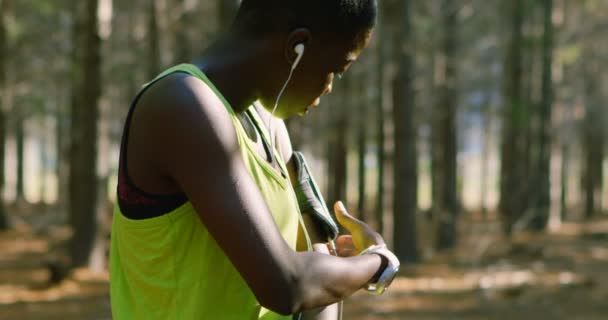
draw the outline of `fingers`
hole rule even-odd
[[[341,235],[335,240],[336,252],[333,254],[336,254],[341,257],[351,257],[357,255],[359,251],[355,249],[355,245],[353,239],[351,235]]]
[[[338,256],[343,257],[352,257],[358,255],[358,251],[356,249],[352,248],[337,248],[337,250]]]
[[[336,246],[341,247],[354,247],[354,243],[353,239],[351,235],[341,235],[334,241],[336,242]]]

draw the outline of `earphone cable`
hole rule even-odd
[[[275,148],[274,144],[274,140],[272,132],[272,123],[271,121],[282,97],[293,75],[295,68],[296,64],[294,64],[291,68],[287,79],[278,94],[273,108],[271,113],[271,117],[269,118],[267,127],[268,127],[270,143],[271,145],[270,155],[271,159],[270,158],[271,163],[274,163],[275,159],[274,158],[274,152]]]

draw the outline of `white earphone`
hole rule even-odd
[[[294,70],[297,66],[302,58],[304,54],[305,49],[305,45],[303,43],[299,43],[294,47],[294,51],[297,53],[297,57],[293,64],[292,65],[292,70]]]

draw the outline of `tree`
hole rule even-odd
[[[220,30],[227,30],[233,20],[235,16],[239,6],[240,0],[218,0],[219,18]]]
[[[188,0],[177,0],[177,6],[180,13],[179,17],[174,21],[174,43],[175,51],[174,62],[175,64],[184,63],[190,61],[192,51],[188,35],[188,24],[191,18],[192,14],[191,10],[188,7]]]
[[[583,74],[585,113],[582,132],[583,138],[583,168],[582,187],[584,194],[584,213],[586,218],[590,219],[599,211],[601,207],[603,176],[603,166],[605,142],[605,123],[604,118],[605,110],[598,96],[600,91],[598,82],[595,78],[593,73],[599,68],[597,58],[588,53],[583,53],[584,57],[582,66],[583,70]]]
[[[549,216],[550,196],[550,165],[551,133],[552,129],[551,120],[553,97],[552,73],[553,57],[553,26],[552,22],[553,4],[553,0],[543,0],[542,4],[543,8],[543,16],[544,30],[542,40],[542,87],[539,120],[540,127],[538,133],[538,163],[536,173],[536,187],[535,215],[532,221],[532,228],[538,231],[544,230],[547,224]]]
[[[376,158],[378,169],[377,173],[376,200],[375,213],[376,217],[377,229],[380,234],[383,234],[384,220],[384,193],[385,153],[385,115],[384,100],[385,90],[384,82],[385,78],[386,42],[384,41],[384,35],[385,29],[384,25],[383,10],[380,10],[376,28],[377,58],[377,81],[376,120]]]
[[[330,115],[331,128],[329,142],[329,160],[332,163],[327,167],[332,168],[328,177],[329,183],[329,195],[330,203],[340,200],[347,202],[347,166],[348,144],[349,127],[350,119],[348,110],[353,102],[350,94],[353,90],[353,77],[347,76],[341,81],[341,85],[337,91],[340,91],[339,99],[331,99],[335,105]]]
[[[156,77],[160,71],[161,63],[161,59],[159,37],[159,31],[157,7],[156,1],[149,1],[147,14],[148,22],[148,28],[147,41],[148,49],[147,74],[147,79],[152,79]]]
[[[8,0],[0,0],[0,230],[5,230],[9,226],[4,204],[4,199],[3,195],[5,180],[5,173],[4,169],[5,159],[6,123],[5,105],[6,97],[6,69],[8,56],[8,41],[6,23],[6,19],[5,17],[8,11]]]
[[[23,111],[21,108],[17,108],[14,111],[14,128],[16,144],[17,164],[16,173],[17,177],[16,186],[16,199],[18,203],[25,200],[24,192],[24,152],[25,132],[24,128],[25,116]]]
[[[450,249],[456,244],[456,223],[459,206],[457,192],[456,173],[457,134],[456,130],[457,88],[457,52],[458,2],[453,0],[443,0],[441,10],[443,30],[442,39],[442,59],[443,63],[438,85],[439,97],[438,102],[434,111],[433,142],[432,150],[433,156],[433,206],[438,218],[438,238],[437,245],[438,249]]]
[[[503,227],[506,234],[511,234],[513,225],[517,220],[523,209],[521,184],[524,167],[518,157],[524,154],[525,144],[522,134],[525,130],[522,80],[523,82],[523,69],[522,58],[524,9],[523,0],[514,0],[509,2],[509,19],[510,35],[504,69],[505,77],[503,127],[501,146],[500,198],[499,209],[503,217]]]
[[[368,102],[365,98],[365,92],[366,86],[364,82],[365,78],[360,76],[357,80],[356,90],[350,93],[354,95],[358,95],[357,104],[355,107],[357,111],[358,121],[357,136],[357,151],[358,160],[357,158],[358,176],[358,214],[361,219],[365,220],[366,188],[366,168],[365,161],[367,150],[367,120],[368,122],[367,105]]]
[[[72,231],[69,250],[72,268],[87,265],[96,236],[97,180],[96,174],[98,101],[101,93],[101,63],[100,50],[101,40],[98,34],[98,19],[97,14],[98,0],[82,0],[74,3],[73,45],[73,65],[71,119],[69,198],[69,220]]]
[[[414,105],[414,86],[413,79],[415,62],[414,64],[413,39],[411,17],[411,0],[401,0],[395,3],[395,10],[391,10],[391,22],[399,26],[398,32],[395,32],[395,42],[401,45],[396,45],[396,58],[399,62],[397,74],[393,81],[393,118],[395,131],[394,180],[393,212],[394,216],[394,249],[397,256],[404,262],[414,262],[418,260],[416,225],[417,201],[417,162],[416,133]]]

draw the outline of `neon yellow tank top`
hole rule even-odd
[[[250,289],[202,223],[190,201],[163,216],[142,220],[130,220],[122,214],[118,204],[114,206],[110,256],[111,296],[113,320],[152,319],[209,319],[248,320],[259,319],[268,320],[289,320],[292,316],[282,316],[261,307]],[[159,75],[157,79],[176,72],[183,72],[196,77],[207,84],[223,102],[233,121],[243,159],[249,172],[262,193],[280,231],[287,243],[295,250],[300,216],[296,198],[289,180],[276,172],[263,158],[258,155],[231,107],[218,90],[195,65],[183,64],[169,69]],[[280,155],[274,152],[283,172],[287,172]],[[252,106],[252,115],[260,121]]]

